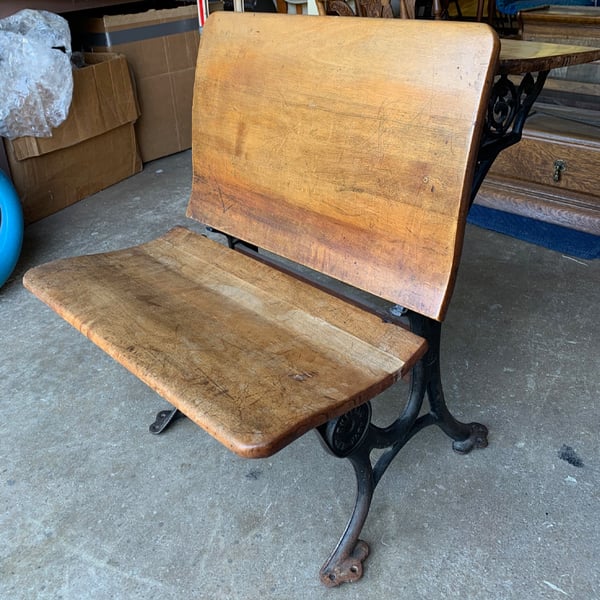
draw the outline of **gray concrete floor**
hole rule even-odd
[[[500,235],[469,226],[458,284],[445,326],[442,350],[446,395],[458,418],[481,421],[490,427],[490,446],[464,457],[453,453],[448,439],[437,429],[425,430],[406,446],[379,485],[362,537],[372,544],[363,581],[328,591],[320,586],[316,573],[340,535],[353,503],[353,478],[348,464],[325,455],[314,434],[308,434],[269,460],[249,461],[234,456],[189,421],[182,420],[160,437],[149,435],[147,426],[166,403],[22,288],[20,280],[26,268],[58,257],[109,250],[151,239],[175,224],[192,224],[183,217],[190,184],[190,154],[186,152],[151,163],[138,175],[29,227],[17,272],[0,292],[0,597],[4,600],[39,599],[338,599],[596,599],[600,598],[600,449],[600,321],[598,317],[600,263],[577,260]],[[563,446],[570,446],[584,464],[580,468],[558,457]],[[396,401],[394,389],[382,402],[384,413]]]

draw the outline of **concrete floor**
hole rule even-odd
[[[21,287],[20,279],[26,268],[61,256],[109,250],[145,241],[186,220],[184,214],[190,183],[190,154],[186,152],[146,165],[145,172],[27,228],[22,259],[12,279],[0,290],[0,406],[0,596],[3,600],[162,599],[399,599],[600,599],[600,449],[600,321],[598,317],[600,261],[586,262],[469,226],[459,279],[444,333],[442,353],[447,400],[458,418],[481,421],[490,427],[490,446],[464,457],[453,453],[448,439],[437,429],[424,430],[402,451],[379,486],[362,537],[372,544],[363,581],[331,590],[322,589],[316,574],[341,533],[353,503],[353,478],[348,464],[325,455],[313,433],[305,436],[269,460],[249,461],[234,456],[189,421],[182,420],[160,437],[149,435],[147,427],[164,402]],[[559,457],[566,445],[584,462],[579,468]],[[394,399],[384,398],[384,413]]]

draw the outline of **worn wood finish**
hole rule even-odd
[[[452,289],[460,251],[479,130],[498,53],[498,39],[489,28],[463,24],[250,14],[218,13],[210,17],[203,33],[197,71],[194,108],[193,189],[188,215],[256,245],[435,318],[443,318]],[[230,449],[246,457],[268,456],[309,430],[372,398],[410,370],[427,349],[424,339],[251,258],[188,231],[177,228],[160,239],[138,247],[111,253],[63,260],[28,271],[24,284],[79,330]],[[299,46],[304,47],[302,60],[291,60]]]
[[[472,170],[487,99],[480,94],[494,73],[498,40],[489,28],[473,24],[389,19],[352,19],[256,14],[246,21],[239,14],[227,19],[216,12],[209,21],[196,76],[193,149],[194,177],[188,216],[381,297],[437,319],[443,319],[454,283],[469,198]],[[301,45],[306,61],[292,61],[289,57]]]
[[[499,73],[520,75],[524,73],[542,71],[586,63],[596,60],[600,60],[600,47],[590,47],[580,44],[567,44],[508,39],[503,39],[500,57]]]
[[[427,347],[422,338],[272,268],[185,229],[177,228],[155,241],[131,249],[64,260],[38,267],[26,274],[24,284],[66,320],[231,450],[246,457],[267,457],[311,429],[374,397],[410,369]]]

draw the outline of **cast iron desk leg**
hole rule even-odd
[[[320,572],[321,582],[330,587],[357,580],[362,576],[364,559],[368,556],[368,545],[359,536],[367,516],[374,490],[393,459],[409,440],[420,430],[431,425],[438,425],[453,441],[453,450],[464,455],[475,448],[487,447],[487,427],[478,423],[462,423],[455,419],[446,406],[440,376],[439,348],[441,324],[415,313],[407,312],[411,329],[428,340],[429,349],[426,354],[415,366],[412,371],[407,402],[399,417],[390,425],[384,428],[376,426],[371,422],[371,407],[369,403],[360,406],[317,429],[327,449],[335,456],[349,459],[353,466],[357,483],[356,501],[352,515],[339,542]],[[385,450],[373,464],[370,455],[374,449]],[[425,397],[429,398],[429,412],[419,415]]]
[[[176,420],[185,416],[185,415],[176,408],[172,408],[159,411],[156,415],[155,421],[149,426],[149,432],[155,435],[160,434]]]

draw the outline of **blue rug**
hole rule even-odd
[[[467,221],[472,224],[526,241],[567,255],[588,260],[600,258],[600,236],[591,234],[521,216],[508,213],[474,204],[470,210]]]

